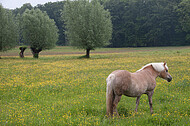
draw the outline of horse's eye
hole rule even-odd
[[[167,72],[168,72],[167,68],[166,71]]]

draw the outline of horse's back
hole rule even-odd
[[[120,77],[123,78],[131,76],[131,73],[125,70],[116,70],[114,71],[110,74],[114,74],[116,77]]]

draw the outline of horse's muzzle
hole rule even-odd
[[[172,77],[170,77],[166,79],[168,80],[166,81],[170,82],[172,79]]]

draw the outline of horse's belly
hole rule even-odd
[[[145,87],[147,86],[133,86],[129,88],[127,89],[129,90],[124,91],[124,95],[131,97],[136,97],[140,96],[145,93],[146,93],[147,88]]]
[[[143,94],[145,93],[141,92],[129,92],[128,91],[124,92],[125,97],[126,96],[133,97],[137,97],[142,95]]]

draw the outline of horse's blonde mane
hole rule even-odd
[[[166,67],[167,70],[168,68],[166,64],[165,66],[164,68],[164,63],[162,62],[160,63],[150,63],[142,67],[141,69],[137,70],[137,72],[138,72],[151,65],[152,65],[155,70],[159,72],[163,71],[165,68]]]

